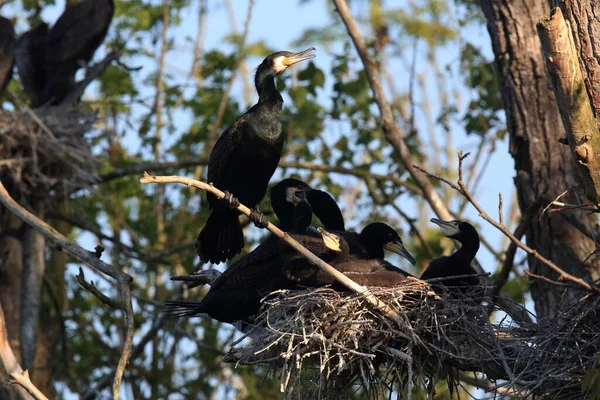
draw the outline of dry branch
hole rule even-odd
[[[134,317],[132,305],[132,298],[131,289],[132,277],[97,258],[96,253],[85,250],[70,240],[43,221],[16,203],[9,194],[0,180],[0,202],[11,212],[26,223],[40,232],[56,245],[87,265],[100,272],[113,278],[117,283],[120,297],[119,301],[114,304],[125,314],[126,328],[126,336],[124,341],[123,348],[116,370],[113,383],[113,398],[118,400],[120,397],[120,385],[131,351],[133,341],[134,327]]]
[[[595,204],[600,203],[600,135],[591,105],[579,62],[578,53],[569,24],[563,17],[562,10],[558,7],[552,10],[550,16],[543,19],[537,26],[547,67],[553,86],[561,116],[571,151],[577,162],[587,197]]]
[[[381,302],[364,287],[359,285],[343,274],[323,261],[305,248],[287,234],[277,227],[269,222],[267,228],[272,233],[288,244],[314,264],[331,275],[342,284],[354,292],[363,295],[369,303],[389,316],[393,318],[399,318],[385,304]],[[214,195],[221,200],[225,197],[225,193],[211,185],[203,182],[188,178],[176,176],[152,176],[146,173],[140,180],[141,184],[156,183],[178,183],[197,188],[208,192]],[[242,204],[237,207],[238,211],[247,216],[251,214],[252,210]]]
[[[535,250],[529,247],[522,242],[511,232],[504,225],[497,222],[486,213],[480,205],[474,198],[464,183],[462,175],[462,168],[464,159],[469,156],[470,152],[463,155],[462,151],[458,153],[459,165],[459,179],[457,185],[440,176],[431,173],[416,164],[415,167],[431,177],[447,184],[467,198],[467,199],[479,213],[481,217],[501,232],[513,242],[516,246],[537,259],[547,266],[559,275],[559,281],[569,281],[578,285],[588,291],[598,294],[600,294],[600,288],[591,285],[582,279],[574,276],[568,273],[563,269],[559,267],[551,261],[541,255]]]
[[[28,400],[32,399],[41,400],[48,400],[46,396],[34,386],[29,377],[28,373],[21,368],[11,348],[7,330],[6,329],[5,320],[2,306],[0,305],[0,369],[0,377],[9,376],[18,384],[14,391],[8,388],[9,382],[0,382],[0,385],[3,385],[21,400]]]

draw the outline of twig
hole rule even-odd
[[[376,308],[380,310],[393,319],[397,319],[400,317],[386,305],[379,300],[364,287],[359,285],[343,274],[323,261],[305,248],[287,234],[273,224],[269,222],[266,229],[284,241],[314,264],[331,275],[337,280],[352,291],[363,295],[368,302]],[[141,184],[156,183],[178,183],[194,187],[208,192],[220,199],[224,198],[225,194],[220,190],[211,185],[203,182],[188,178],[176,176],[151,176],[146,173],[140,180]],[[237,208],[238,211],[247,216],[253,211],[241,203]]]
[[[31,399],[42,400],[48,400],[33,384],[30,380],[27,371],[23,371],[18,362],[10,346],[3,310],[0,303],[0,367],[21,386],[16,387],[18,399],[27,400]],[[6,382],[0,382],[0,384],[6,384]]]
[[[91,293],[101,301],[105,304],[112,308],[117,309],[122,309],[122,302],[111,298],[105,295],[99,291],[96,287],[93,282],[89,283],[85,280],[85,278],[82,267],[79,268],[79,273],[76,277],[77,282],[85,289]]]
[[[76,102],[83,94],[88,85],[95,79],[102,75],[109,65],[114,61],[118,60],[119,56],[119,50],[114,49],[106,55],[104,59],[93,65],[87,68],[85,78],[77,83],[76,86],[60,104],[70,105]]]
[[[489,216],[472,196],[468,189],[466,188],[462,179],[462,165],[464,160],[470,153],[465,154],[458,152],[459,164],[459,175],[458,186],[440,177],[439,179],[454,188],[467,198],[469,202],[473,205],[483,219],[499,230],[513,242],[518,247],[527,253],[540,261],[558,274],[560,281],[569,281],[574,283],[593,293],[600,294],[600,288],[591,285],[582,279],[574,276],[566,272],[551,261],[541,255],[535,250],[524,244],[505,227],[494,220]],[[430,176],[437,178],[436,175],[425,172]]]
[[[558,286],[573,288],[580,288],[577,286],[575,286],[571,284],[559,282],[553,280],[547,277],[536,274],[529,271],[525,269],[524,272],[527,275],[532,278],[541,280],[547,283]]]
[[[504,259],[500,271],[494,278],[495,282],[495,286],[492,291],[492,295],[497,295],[508,280],[509,276],[514,264],[514,259],[517,249],[517,244],[511,240],[509,245],[504,254]],[[530,223],[541,204],[541,199],[539,199],[530,205],[530,206],[521,217],[521,219],[518,225],[513,232],[514,237],[520,240],[527,231],[529,229]]]
[[[68,239],[49,225],[22,207],[13,200],[0,180],[0,201],[8,210],[28,224],[39,231],[51,241],[82,262],[90,267],[111,277],[117,281],[120,297],[120,309],[124,312],[126,324],[126,335],[121,354],[116,370],[113,383],[113,398],[117,400],[120,398],[120,386],[130,353],[133,341],[134,327],[134,317],[132,305],[132,298],[131,289],[132,277],[97,258],[94,252],[87,251]]]

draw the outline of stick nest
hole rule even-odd
[[[93,114],[84,114],[73,108],[49,108],[35,110],[36,119],[29,112],[13,111],[0,111],[0,179],[12,194],[47,197],[50,191],[71,191],[76,189],[89,187],[95,180],[96,163],[90,145],[84,136],[92,129],[95,118]]]
[[[533,393],[549,398],[582,398],[581,383],[586,371],[594,366],[600,350],[600,321],[596,312],[598,301],[585,300],[577,310],[570,308],[569,312],[542,324],[519,327],[506,318],[492,323],[487,312],[499,310],[497,305],[482,300],[486,288],[480,287],[463,294],[435,293],[426,282],[410,278],[403,285],[393,288],[370,288],[372,292],[401,317],[394,319],[373,308],[361,295],[339,293],[327,288],[298,291],[278,291],[266,298],[256,321],[256,328],[249,334],[255,339],[249,347],[233,347],[223,361],[252,365],[266,365],[272,367],[280,379],[280,388],[286,398],[347,398],[360,392],[360,398],[387,398],[394,390],[406,399],[419,390],[432,392],[436,379],[445,379],[452,388],[460,371],[485,373],[487,390],[508,393],[521,397]],[[556,329],[557,320],[564,320]]]

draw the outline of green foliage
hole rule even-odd
[[[106,44],[119,50],[123,64],[142,67],[140,71],[110,65],[84,99],[97,116],[97,123],[89,138],[97,156],[99,176],[144,163],[185,160],[187,164],[158,171],[167,174],[205,177],[205,165],[190,165],[189,160],[206,160],[217,136],[257,98],[235,82],[234,90],[228,92],[233,74],[252,86],[252,71],[265,55],[273,51],[270,38],[246,42],[243,54],[235,53],[241,44],[240,32],[225,32],[216,47],[204,47],[195,66],[187,61],[196,44],[190,35],[195,35],[197,2],[178,0],[170,1],[169,42],[164,64],[163,89],[157,98],[163,17],[162,1],[116,1],[116,13]],[[282,118],[286,139],[283,160],[354,172],[359,177],[324,172],[318,168],[279,169],[272,181],[294,175],[332,194],[341,204],[350,227],[358,229],[375,219],[387,221],[406,233],[410,228],[390,204],[394,204],[411,217],[431,250],[430,254],[413,235],[402,236],[423,269],[432,258],[451,251],[453,242],[441,239],[440,230],[427,224],[422,198],[387,141],[367,76],[336,12],[328,5],[329,20],[323,26],[303,25],[304,29],[287,49],[319,47],[318,59],[294,66],[295,74],[285,73],[276,80],[285,100]],[[445,156],[432,152],[429,134],[458,131],[502,138],[505,131],[499,112],[502,106],[493,65],[476,45],[463,41],[453,15],[453,6],[442,0],[418,0],[401,9],[389,7],[386,2],[351,2],[360,24],[369,50],[377,62],[390,70],[391,82],[382,75],[396,120],[413,157],[420,163],[438,164]],[[140,186],[138,173],[124,175],[100,182],[94,190],[78,192],[67,201],[64,218],[73,226],[67,233],[88,245],[96,242],[107,248],[102,259],[134,276],[136,344],[159,318],[162,301],[182,296],[183,289],[168,278],[198,268],[193,243],[209,211],[203,194],[182,186],[164,186],[164,195],[157,195],[157,187]],[[125,383],[136,398],[227,398],[267,399],[280,397],[278,377],[261,368],[240,367],[224,370],[219,353],[227,350],[236,337],[231,327],[205,318],[192,318],[178,325],[168,321],[129,365]],[[80,266],[70,262],[67,269],[66,306],[62,316],[65,334],[58,342],[59,356],[53,361],[55,386],[82,394],[112,371],[119,356],[124,327],[121,313],[113,311],[81,288],[72,277]],[[427,63],[447,49],[460,50],[460,80],[440,67],[443,78],[465,84],[461,89],[472,95],[469,112],[460,120],[463,110],[440,91],[417,93],[416,75],[422,74],[429,85],[434,78]],[[40,22],[42,9],[55,4],[54,0],[20,0],[30,26]],[[521,299],[525,283],[520,277],[507,283],[505,290],[515,299]],[[106,295],[118,296],[112,283],[85,271]],[[438,107],[431,112],[434,131],[426,133],[425,94]],[[15,107],[28,102],[18,81],[13,80],[8,87],[18,100]],[[244,255],[265,235],[249,227]],[[378,44],[377,29],[385,25],[392,43]],[[390,175],[405,186],[366,177],[362,174]],[[203,297],[203,287],[185,291],[191,300]],[[245,75],[236,70],[240,59],[245,60],[249,70]],[[225,93],[228,97],[221,118],[217,118]],[[260,207],[269,214],[270,206],[266,197]],[[207,20],[220,11],[210,5]],[[60,312],[54,311],[47,316],[55,320]],[[274,16],[260,16],[260,23]],[[588,381],[597,384],[596,374]],[[472,1],[461,0],[464,7]]]

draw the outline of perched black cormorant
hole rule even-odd
[[[0,16],[0,95],[1,95],[12,78],[13,69],[17,39],[12,22],[8,19]]]
[[[259,310],[262,297],[274,289],[284,288],[279,284],[274,286],[272,290],[270,284],[275,276],[281,275],[281,262],[279,256],[280,240],[276,235],[271,235],[253,251],[230,266],[212,285],[206,296],[199,302],[174,301],[166,303],[167,313],[177,316],[192,316],[204,313],[215,319],[223,322],[246,321]],[[301,204],[313,189],[304,182],[294,179],[285,179],[271,188],[270,195],[270,201],[273,209],[279,220],[279,228],[286,232],[292,231],[294,227],[294,214],[296,205]],[[330,213],[326,216],[316,215],[325,225],[328,217],[335,222],[333,226],[329,225],[330,229],[338,229],[343,226],[343,217],[340,224],[341,212],[338,208],[336,213],[340,216],[332,218]],[[335,203],[333,198],[323,200]]]
[[[39,25],[26,32],[19,38],[15,54],[15,60],[19,77],[24,89],[30,100],[31,104],[31,108],[36,108],[42,105],[41,97],[46,83],[45,67],[44,64],[46,48],[46,42],[49,31],[47,23],[40,23]]]
[[[442,230],[444,236],[457,240],[462,246],[450,256],[445,256],[439,257],[431,261],[428,267],[419,278],[423,280],[464,275],[475,275],[471,277],[467,277],[447,279],[435,283],[450,287],[456,287],[475,286],[479,284],[479,280],[475,269],[470,264],[475,257],[480,245],[480,241],[478,233],[472,225],[466,222],[455,220],[448,222],[433,218],[430,221],[438,225]]]
[[[275,85],[275,78],[289,66],[314,57],[314,54],[306,54],[315,48],[311,48],[298,53],[278,52],[270,55],[258,66],[255,77],[255,84],[259,97],[258,102],[229,126],[220,136],[211,152],[208,165],[208,181],[218,188],[232,195],[243,204],[251,208],[257,208],[266,191],[268,183],[276,168],[281,156],[284,138],[282,132],[281,116],[283,100]],[[217,199],[214,195],[207,193],[207,199],[212,211],[196,240],[196,250],[202,262],[220,263],[233,257],[240,252],[244,245],[244,240],[238,212],[231,201],[229,205]],[[265,221],[258,221],[258,212],[251,218],[256,224],[263,225]]]
[[[90,62],[95,52],[104,40],[112,20],[115,8],[113,0],[84,0],[66,8],[49,32],[46,42],[44,67],[46,79],[46,83],[39,103],[44,104],[52,99],[52,105],[59,105],[75,86],[75,73]]]

